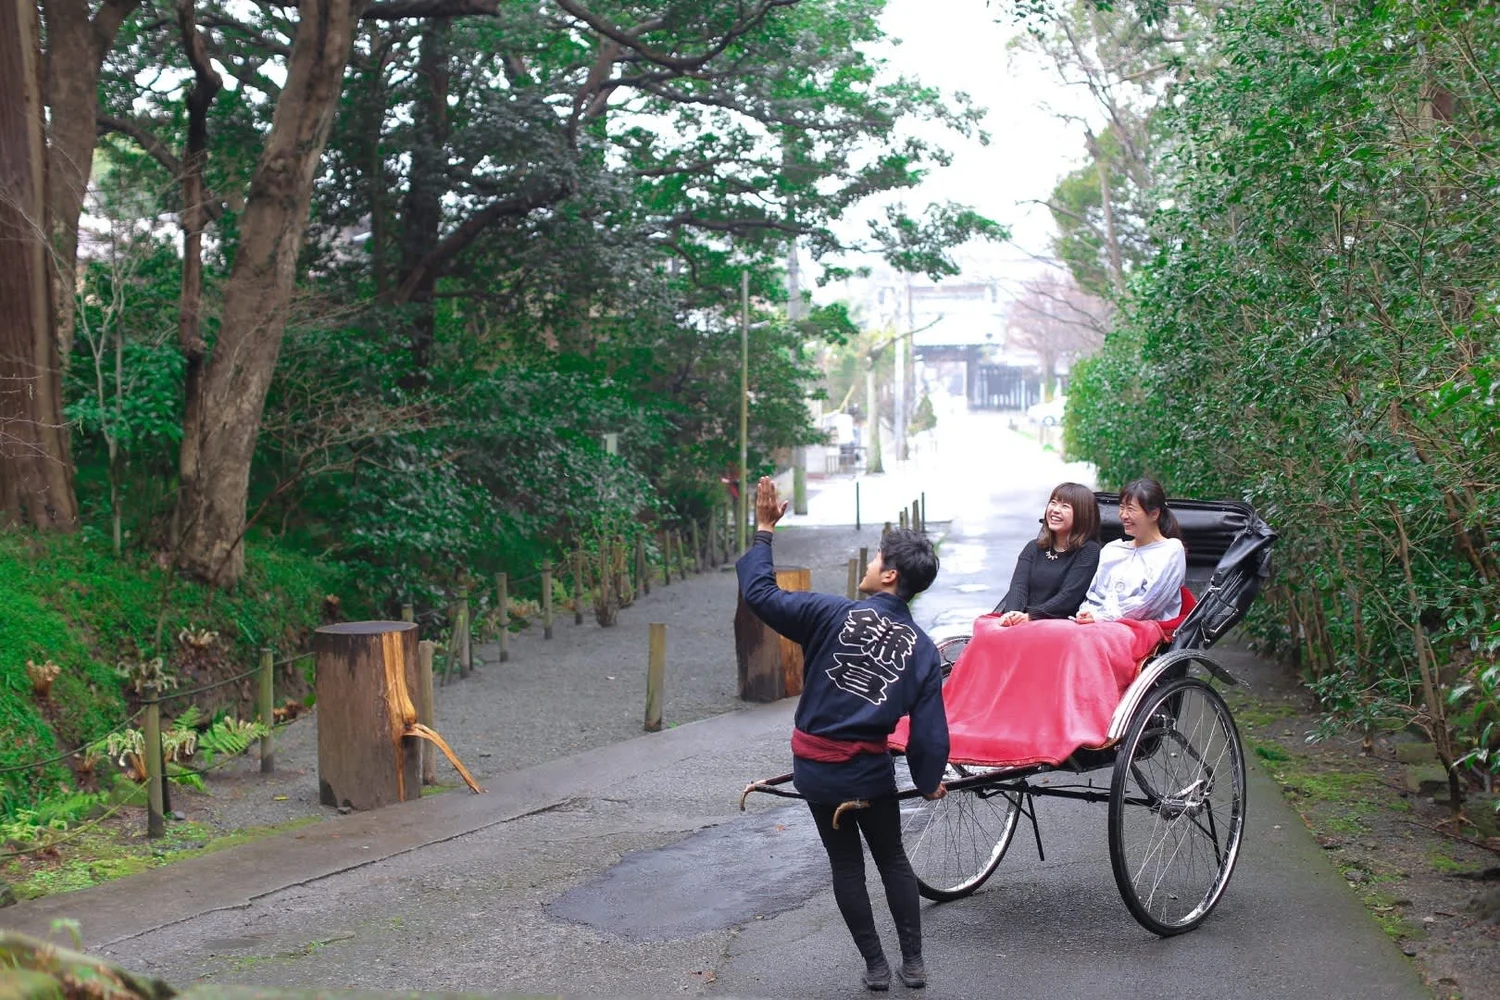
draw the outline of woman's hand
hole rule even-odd
[[[923,798],[930,801],[942,799],[947,793],[946,785],[940,782],[933,793],[924,793]]]
[[[1010,611],[1002,614],[999,620],[999,625],[1003,627],[1011,626],[1030,621],[1029,615],[1024,612],[1018,611]]]
[[[1078,623],[1085,624],[1092,623],[1096,620],[1091,612],[1085,610],[1081,610],[1073,616],[1073,620]]]

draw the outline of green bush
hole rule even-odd
[[[1266,603],[1248,624],[1267,646],[1297,663],[1330,712],[1356,727],[1423,727],[1446,762],[1500,763],[1495,661],[1500,642],[1500,414],[1495,405],[1500,359],[1500,246],[1494,232],[1500,174],[1500,96],[1472,54],[1500,52],[1500,23],[1463,4],[1401,5],[1337,5],[1319,0],[1277,0],[1225,7],[1216,24],[1218,49],[1168,103],[1160,126],[1173,138],[1153,234],[1160,252],[1139,272],[1101,354],[1075,369],[1066,424],[1070,451],[1097,464],[1106,483],[1154,473],[1177,495],[1246,496],[1282,533]]]
[[[130,552],[116,559],[108,542],[81,534],[69,536],[13,532],[0,535],[0,626],[0,727],[8,737],[0,743],[0,769],[45,758],[96,740],[126,720],[128,710],[122,680],[114,670],[126,658],[163,656],[169,669],[186,653],[176,637],[182,628],[217,631],[226,673],[252,666],[262,644],[289,651],[321,622],[323,598],[346,589],[343,571],[307,557],[262,544],[249,546],[247,577],[235,592],[228,595],[169,577],[152,557]],[[61,763],[41,769],[0,773],[0,814],[6,814],[67,784],[71,774]],[[28,659],[40,663],[50,658],[62,668],[44,704],[34,697],[26,668]]]

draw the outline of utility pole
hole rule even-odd
[[[746,535],[750,498],[750,485],[748,481],[748,298],[748,269],[742,272],[741,331],[741,380],[739,434],[739,469],[740,495],[737,507],[737,525],[736,529],[737,549],[742,552],[746,549],[748,541]]]
[[[912,304],[912,286],[910,276],[906,278],[908,331],[906,335],[896,337],[894,343],[893,406],[894,457],[898,462],[907,459],[906,422],[906,341],[911,337],[914,326],[914,316]]]
[[[788,293],[787,320],[794,325],[807,315],[801,298],[800,277],[800,265],[796,238],[790,242],[787,257],[787,289]],[[795,515],[804,516],[808,513],[808,502],[806,478],[807,466],[807,450],[805,446],[799,445],[793,448],[793,511]],[[810,400],[806,402],[815,421],[819,418],[819,408]]]

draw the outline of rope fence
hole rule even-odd
[[[687,529],[665,528],[654,534],[656,559],[648,558],[646,534],[636,534],[632,545],[623,536],[606,542],[604,552],[587,557],[581,545],[561,562],[562,575],[548,558],[541,569],[515,578],[504,572],[495,573],[491,611],[497,612],[499,661],[508,662],[511,613],[510,587],[541,582],[539,606],[545,640],[553,639],[553,585],[563,577],[574,607],[575,624],[582,624],[587,577],[591,572],[601,624],[613,624],[612,616],[620,604],[649,594],[655,578],[663,586],[730,561],[735,540],[734,511],[721,508],[701,529],[699,521],[689,521]],[[143,686],[138,709],[108,732],[74,749],[31,762],[0,766],[0,775],[31,771],[68,760],[144,721],[143,741],[146,759],[149,837],[163,837],[169,775],[163,747],[160,706],[256,678],[256,717],[268,728],[260,747],[261,773],[275,773],[273,732],[294,720],[275,721],[274,671],[316,656],[311,650],[274,660],[272,649],[262,647],[257,665],[224,678],[183,690],[164,691],[149,683]],[[467,588],[460,588],[449,606],[453,626],[441,675],[445,685],[453,673],[464,678],[473,670],[473,625]],[[0,854],[0,859],[41,850],[72,839],[118,812],[126,803],[121,803],[99,818],[44,845]],[[661,683],[657,670],[648,686],[647,728],[660,725]],[[926,493],[899,514],[900,525],[926,529]],[[179,772],[203,776],[239,758],[237,754],[201,770],[174,763]],[[850,561],[850,595],[868,560],[862,548],[858,562]],[[415,620],[415,605],[404,600],[402,610],[405,620]],[[652,625],[653,643],[664,642],[664,626]],[[652,663],[659,659],[653,646]]]
[[[52,757],[27,763],[0,767],[0,774],[13,773],[40,768],[68,759],[96,744],[126,730],[146,712],[144,706],[123,722],[101,736],[71,750]]]
[[[143,698],[141,702],[142,706],[151,705],[158,705],[178,699],[203,693],[233,684],[260,673],[262,668],[259,666],[223,679],[197,687],[184,690],[173,691],[168,694],[161,694],[154,697]]]

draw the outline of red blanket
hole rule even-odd
[[[1107,745],[1109,723],[1122,695],[1139,671],[1140,664],[1165,637],[1164,623],[1127,620],[1081,624],[1068,620],[1041,620],[1002,629],[996,614],[977,618],[973,636],[942,689],[950,733],[950,762],[993,766],[1019,766],[1062,763],[1078,748],[1099,748]],[[889,740],[892,749],[904,749],[908,739],[908,720],[903,718]]]

